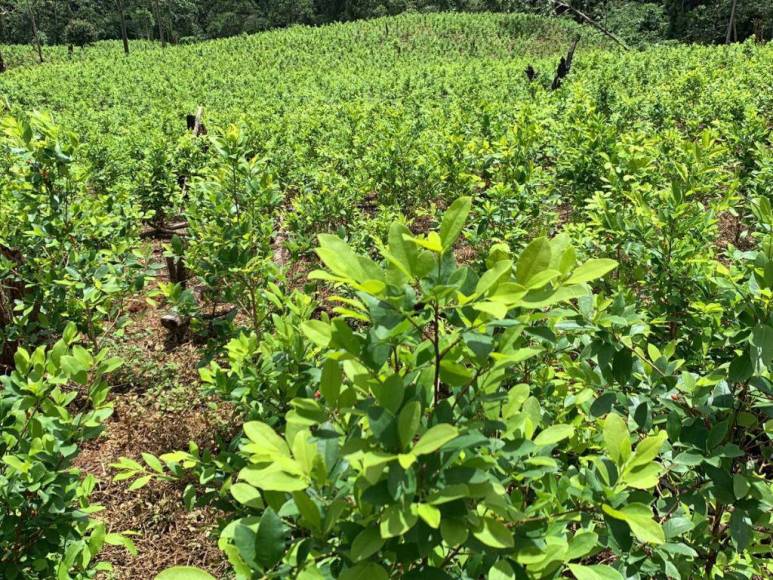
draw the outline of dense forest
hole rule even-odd
[[[82,45],[98,39],[154,39],[176,43],[208,38],[224,37],[298,24],[320,24],[391,15],[407,11],[529,12],[543,15],[562,14],[578,19],[582,18],[578,11],[620,34],[630,42],[675,39],[700,42],[721,42],[727,39],[742,40],[752,35],[769,36],[773,20],[773,2],[766,0],[667,0],[647,1],[625,0],[282,0],[0,0],[0,44],[69,44]]]

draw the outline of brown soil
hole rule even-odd
[[[566,201],[557,206],[555,210],[557,214],[558,220],[558,228],[559,230],[565,225],[571,222],[572,218],[573,208],[570,202]]]
[[[470,244],[465,240],[461,240],[454,249],[454,255],[456,260],[459,265],[467,265],[472,263],[478,258],[478,251]]]
[[[754,240],[751,236],[751,232],[741,218],[726,210],[718,216],[718,225],[719,233],[716,244],[720,254],[724,256],[731,245],[743,251],[751,249],[754,244]]]
[[[125,366],[116,373],[111,397],[114,405],[114,413],[101,436],[85,445],[75,464],[85,473],[93,474],[99,482],[92,496],[92,502],[103,506],[104,510],[95,516],[105,522],[110,532],[136,532],[132,538],[139,552],[135,558],[122,548],[106,546],[99,559],[113,564],[115,570],[102,578],[137,579],[152,578],[163,569],[175,565],[195,565],[207,570],[219,578],[227,569],[223,555],[217,547],[217,521],[220,514],[212,508],[186,510],[182,499],[183,483],[155,481],[139,491],[128,491],[129,482],[112,482],[115,472],[110,466],[123,456],[141,461],[141,451],[157,455],[186,448],[191,440],[203,448],[215,448],[215,434],[223,431],[230,408],[220,402],[214,412],[201,392],[197,369],[201,356],[195,345],[188,343],[169,348],[165,330],[158,322],[165,308],[151,306],[140,296],[127,305],[132,318],[123,338],[113,338],[107,348],[125,361]]]

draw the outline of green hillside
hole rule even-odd
[[[773,45],[750,41],[714,47],[671,43],[629,51],[588,26],[524,14],[411,14],[352,23],[288,29],[165,48],[135,41],[128,57],[118,42],[101,42],[69,56],[59,47],[43,66],[18,65],[0,76],[0,578],[266,578],[331,579],[446,578],[614,580],[771,577],[773,523],[773,315]],[[570,53],[570,68],[562,79],[555,72]]]

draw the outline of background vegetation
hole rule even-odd
[[[0,6],[0,42],[5,44],[82,45],[97,39],[120,39],[124,34],[129,39],[161,40],[175,43],[230,36],[298,24],[321,24],[413,12],[457,11],[462,12],[527,12],[545,15],[562,15],[580,21],[580,16],[567,7],[575,8],[632,42],[655,41],[670,39],[711,43],[725,41],[727,25],[734,13],[732,38],[741,41],[755,34],[770,37],[773,21],[773,6],[769,1],[721,0],[666,0],[652,1],[622,0],[570,0],[559,2],[551,0],[463,0],[451,1],[419,0],[391,0],[384,2],[373,0],[272,0],[218,0],[214,2],[198,0],[2,0]]]

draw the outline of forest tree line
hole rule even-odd
[[[753,35],[767,39],[773,27],[773,0],[659,0],[652,2],[633,0],[0,0],[0,44],[57,44],[84,45],[97,40],[123,38],[128,49],[128,41],[134,39],[159,40],[163,43],[177,43],[249,33],[296,24],[321,24],[390,15],[408,11],[457,11],[530,12],[558,15],[562,14],[579,19],[581,12],[634,43],[673,39],[694,42],[722,42],[745,39]]]

